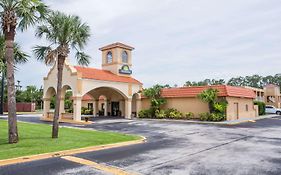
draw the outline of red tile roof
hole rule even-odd
[[[219,90],[218,96],[221,97],[228,97],[226,96],[233,97],[251,98],[255,98],[256,97],[254,92],[253,90],[242,87],[238,87],[223,85],[218,85],[216,86],[202,86],[190,87],[172,88],[168,88],[162,89],[162,95],[164,98],[183,97],[195,97],[203,91],[209,88],[213,88]]]
[[[82,74],[82,78],[88,79],[92,79],[105,81],[118,82],[130,83],[137,84],[142,84],[142,83],[135,79],[131,77],[119,76],[109,71],[105,70],[98,69],[92,68],[82,67],[78,66],[74,66],[75,69]]]

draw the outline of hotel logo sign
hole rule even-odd
[[[119,73],[121,74],[125,74],[130,75],[132,74],[132,69],[131,71],[128,65],[124,65],[120,68],[122,69],[119,69]]]

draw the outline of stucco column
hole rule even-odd
[[[49,98],[44,98],[43,101],[43,117],[46,118],[48,117],[48,112],[50,112],[50,102],[51,102]]]
[[[126,101],[123,100],[119,101],[119,105],[120,109],[119,109],[121,113],[121,116],[125,116],[125,102]]]
[[[81,103],[82,97],[73,97],[73,120],[77,121],[81,121],[81,109],[82,101]]]
[[[126,100],[125,101],[125,118],[127,119],[131,119],[132,117],[131,118],[132,108],[132,99],[128,99]]]
[[[106,100],[108,99],[104,100],[104,116],[107,116],[108,110],[108,100]]]
[[[65,107],[64,98],[61,98],[60,101],[60,116],[59,116],[61,119],[62,115],[61,114],[65,113]]]
[[[141,104],[141,99],[137,99],[136,102],[136,117],[138,117],[138,113],[140,112],[142,107]]]
[[[96,116],[99,111],[98,107],[99,101],[100,100],[94,100],[93,105],[94,108],[93,111],[94,116]]]

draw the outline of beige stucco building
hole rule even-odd
[[[92,97],[92,103],[94,114],[97,114],[99,109],[103,111],[104,115],[118,115],[123,116],[126,118],[131,118],[133,114],[137,114],[141,107],[141,97],[139,93],[142,88],[142,83],[133,78],[131,69],[132,65],[132,55],[131,53],[134,48],[121,43],[114,43],[99,49],[102,51],[102,69],[88,68],[87,67],[73,66],[66,61],[64,67],[62,84],[63,88],[61,99],[60,108],[61,118],[65,117],[72,118],[77,121],[81,121],[81,114],[82,100],[85,95]],[[43,118],[51,118],[52,114],[50,110],[50,103],[51,97],[55,95],[57,82],[57,66],[56,63],[44,79],[44,111]],[[73,98],[73,114],[65,115],[64,102],[65,92],[68,90],[72,90]]]
[[[281,106],[281,100],[280,87],[276,85],[270,84],[267,85],[263,87],[265,88],[261,89],[259,88],[245,87],[252,90],[253,90],[256,95],[256,99],[254,100],[263,102],[267,105],[271,105],[277,107],[275,108],[280,108]]]
[[[100,69],[76,66],[72,66],[66,61],[64,66],[62,83],[63,88],[60,105],[60,118],[66,118],[81,121],[81,107],[92,109],[95,116],[122,116],[129,119],[133,116],[137,116],[138,112],[143,109],[147,109],[151,106],[149,99],[141,97],[142,83],[132,77],[132,55],[133,47],[120,43],[114,43],[101,48],[102,56],[102,68]],[[253,118],[257,116],[257,109],[253,103],[253,99],[256,97],[253,90],[247,88],[226,86],[211,86],[219,90],[219,97],[228,100],[227,116],[227,120],[232,120],[244,118]],[[197,95],[210,86],[203,87],[194,87],[172,88],[162,89],[162,96],[167,99],[167,104],[162,108],[173,108],[177,109],[183,113],[192,112],[198,116],[199,113],[208,112],[208,105],[197,98]],[[52,97],[56,94],[57,76],[57,65],[55,64],[44,79],[44,112],[43,117],[50,119],[54,116],[50,108],[50,102]],[[64,103],[65,93],[71,89],[73,96],[73,113],[69,114],[65,113]]]
[[[209,108],[207,103],[202,102],[197,96],[199,94],[203,91],[209,88],[217,89],[219,91],[218,98],[224,98],[228,103],[226,114],[227,116],[227,120],[234,120],[246,118],[254,118],[258,116],[258,107],[254,105],[253,101],[255,97],[255,95],[253,91],[249,89],[241,87],[237,87],[222,85],[216,86],[206,86],[190,87],[170,88],[166,88],[162,90],[161,95],[163,97],[168,101],[162,108],[164,109],[173,108],[178,110],[183,113],[193,112],[198,118],[200,113],[209,112]],[[150,104],[149,99],[144,97],[142,100],[142,109],[148,109]]]

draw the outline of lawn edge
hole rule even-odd
[[[21,157],[8,159],[0,160],[0,167],[10,165],[24,163],[39,160],[57,157],[67,156],[76,154],[90,152],[103,150],[108,149],[121,147],[139,144],[144,143],[146,142],[146,138],[143,136],[138,136],[142,138],[141,139],[130,141],[115,143],[111,144],[107,144],[95,146],[86,147],[60,151],[47,153],[33,155],[27,156],[23,156]]]

